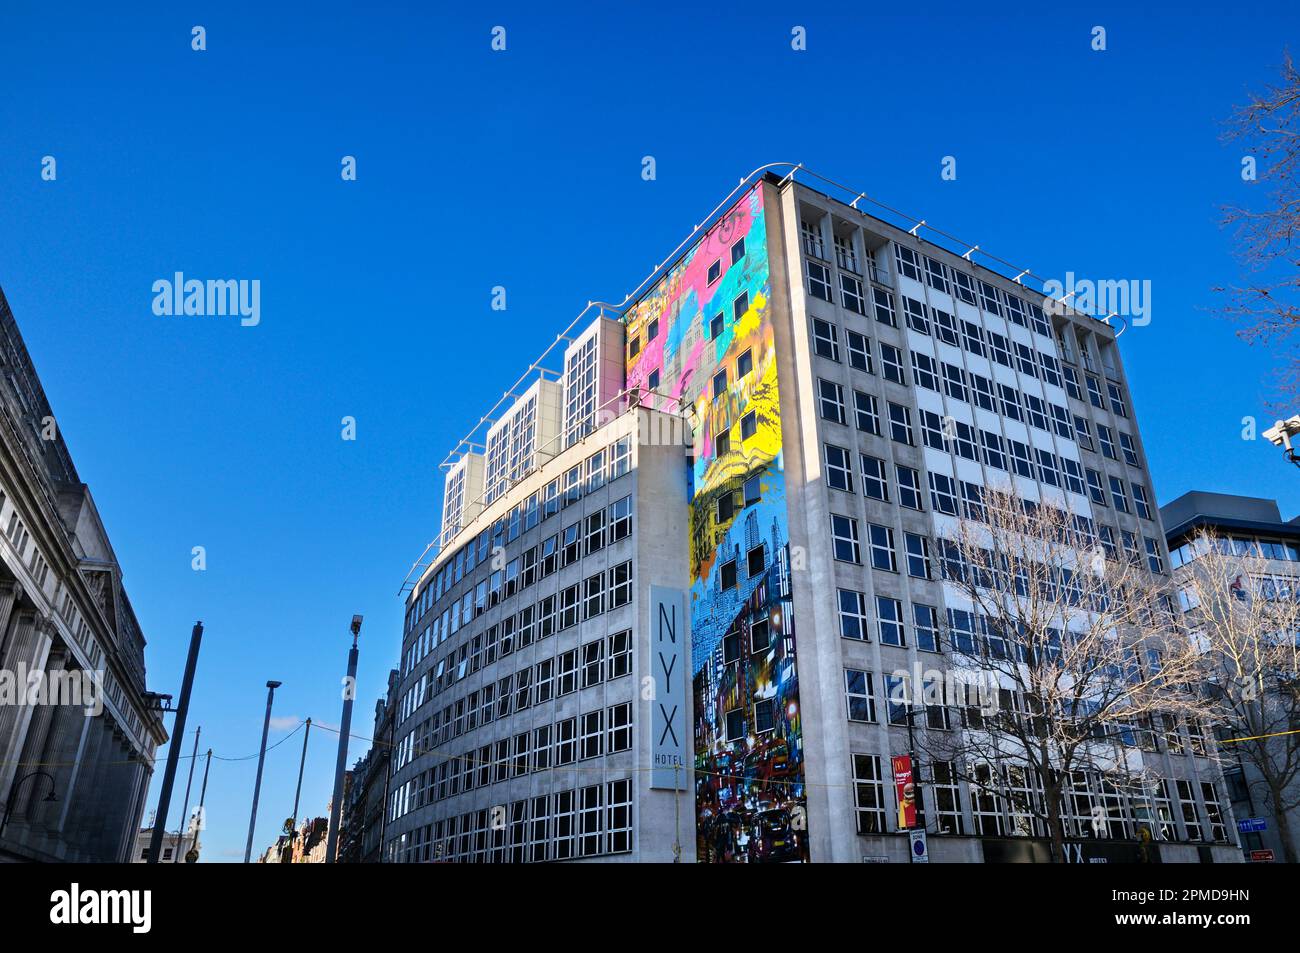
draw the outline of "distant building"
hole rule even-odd
[[[161,863],[187,862],[186,857],[191,850],[201,855],[201,838],[199,832],[189,833],[182,835],[175,832],[169,832],[164,835],[162,847],[159,857]],[[129,860],[133,863],[146,863],[153,832],[153,827],[140,829],[136,837],[133,854]]]
[[[1191,491],[1161,507],[1175,580],[1191,571],[1198,552],[1192,544],[1199,535],[1207,532],[1227,541],[1238,552],[1255,552],[1267,560],[1271,579],[1257,581],[1277,591],[1300,592],[1300,517],[1285,522],[1275,500],[1196,491]],[[1260,771],[1233,745],[1223,745],[1225,783],[1240,830],[1241,849],[1247,858],[1260,857],[1259,851],[1272,851],[1274,859],[1280,863],[1285,857],[1276,814],[1271,807],[1268,787]],[[1286,764],[1287,740],[1277,739],[1265,743],[1279,746],[1270,750],[1268,759],[1276,764]],[[1287,813],[1293,842],[1300,838],[1300,811],[1293,809]],[[1286,802],[1300,802],[1296,778],[1282,788]]]
[[[345,785],[345,797],[338,859],[339,863],[378,863],[381,858],[381,837],[384,824],[384,808],[389,772],[392,731],[398,675],[397,670],[391,670],[389,678],[389,694],[376,702],[372,747],[354,766],[350,774],[350,785]]]
[[[123,585],[123,573],[90,490],[79,477],[7,301],[0,292],[0,700],[0,861],[126,862],[133,857],[157,749],[168,738],[158,711],[151,705],[145,679],[144,638]],[[33,675],[43,690],[36,696],[11,697],[14,684],[30,686]]]

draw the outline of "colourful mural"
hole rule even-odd
[[[646,387],[657,377],[656,391],[694,406],[695,433],[689,478],[692,647],[698,858],[710,862],[806,861],[808,857],[802,740],[790,595],[788,527],[773,326],[769,310],[770,278],[762,184],[743,197],[624,317],[628,343],[627,386]],[[652,323],[657,321],[657,336],[646,341]],[[725,369],[726,385],[714,380]]]

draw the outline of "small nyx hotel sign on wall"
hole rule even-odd
[[[651,788],[687,791],[690,770],[687,747],[689,728],[687,717],[687,686],[689,659],[689,622],[687,618],[685,595],[681,590],[651,585],[650,590],[650,651],[654,692],[650,702],[652,709],[652,767]]]

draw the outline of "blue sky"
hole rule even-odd
[[[365,613],[355,731],[369,735],[373,704],[399,654],[402,578],[435,531],[445,452],[589,299],[620,300],[748,170],[768,161],[796,160],[1045,275],[1151,279],[1153,321],[1121,339],[1160,502],[1193,488],[1278,497],[1285,517],[1300,513],[1297,476],[1265,443],[1241,440],[1242,416],[1266,417],[1268,356],[1235,340],[1209,289],[1236,273],[1216,207],[1244,198],[1239,149],[1222,146],[1217,125],[1248,90],[1271,80],[1300,18],[1287,4],[1251,4],[1247,15],[1184,4],[1175,13],[1139,14],[1119,5],[928,6],[925,17],[879,14],[859,4],[646,5],[581,13],[506,4],[436,14],[424,4],[133,4],[130,8],[9,2],[0,13],[0,278],[74,457],[104,516],[145,634],[150,688],[177,693],[192,621],[207,624],[190,722],[220,756],[256,752],[268,678],[280,679],[273,742],[304,716],[337,725],[350,616]],[[179,270],[191,277],[260,279],[262,321],[153,315],[151,284]],[[213,764],[205,861],[241,859],[256,761]],[[255,850],[265,848],[292,807],[298,738],[269,755]],[[330,792],[336,735],[313,731],[301,812],[323,813]],[[507,287],[508,311],[489,310],[492,286]],[[489,50],[492,26],[507,28],[507,52]],[[1090,50],[1092,26],[1107,27],[1107,51]],[[341,181],[342,156],[357,157],[357,181]],[[207,51],[190,50],[193,25],[207,28]],[[807,27],[808,50],[790,50],[794,25]],[[41,181],[42,156],[57,158],[57,181]],[[191,570],[191,548],[206,546],[208,570]],[[957,180],[939,178],[944,155],[957,157]],[[340,439],[343,416],[357,418],[357,440]],[[656,157],[658,180],[641,180],[644,155]]]

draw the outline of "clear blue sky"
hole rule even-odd
[[[305,715],[337,725],[349,617],[365,613],[355,731],[369,735],[373,705],[400,650],[400,582],[436,528],[444,453],[588,299],[620,300],[750,168],[774,160],[797,160],[1044,274],[1151,279],[1154,320],[1121,339],[1161,503],[1193,487],[1279,498],[1286,517],[1300,512],[1300,476],[1263,443],[1241,440],[1241,417],[1264,412],[1269,362],[1211,314],[1211,286],[1235,274],[1216,206],[1243,197],[1238,151],[1219,144],[1217,124],[1250,89],[1270,79],[1299,22],[1289,4],[1251,4],[1247,11],[1181,4],[1157,15],[1094,2],[1042,14],[1032,5],[927,7],[924,17],[881,14],[859,4],[735,4],[715,14],[694,3],[576,13],[515,4],[436,14],[426,4],[221,4],[59,5],[9,1],[0,12],[0,277],[83,479],[96,495],[147,639],[150,688],[178,693],[190,625],[200,617],[207,625],[190,723],[221,756],[256,752],[268,678],[280,679],[273,742]],[[150,285],[178,270],[192,277],[261,279],[261,326],[242,329],[235,318],[155,317]],[[242,858],[255,762],[213,762],[205,861]],[[270,753],[255,848],[262,851],[292,807],[298,738]],[[313,731],[301,812],[324,813],[330,790],[336,735]],[[491,27],[506,26],[508,52],[489,50]],[[341,156],[357,156],[358,181],[340,180]],[[490,289],[507,287],[508,311],[490,311]],[[1090,50],[1091,27],[1107,27],[1108,51]],[[792,26],[807,27],[808,51],[790,50]],[[940,181],[942,156],[957,157],[957,181]],[[208,571],[190,570],[193,546],[207,547]],[[41,181],[42,156],[57,157],[58,180]],[[658,181],[640,179],[642,156],[657,158]],[[207,51],[190,50],[194,24],[207,28]],[[357,441],[340,439],[342,416],[357,418]]]

